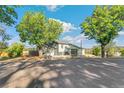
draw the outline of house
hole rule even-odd
[[[34,48],[25,48],[22,53],[23,58],[24,57],[26,57],[31,56],[29,57],[34,56],[39,56],[39,54],[38,50],[37,50]]]
[[[120,50],[123,49],[124,49],[124,46],[117,46],[116,49],[114,56],[116,57],[120,57],[121,55],[121,54]]]
[[[66,58],[70,58],[74,57],[72,58],[76,57],[75,58],[79,57],[83,57],[85,54],[85,49],[77,46],[76,45],[64,42],[56,41],[53,47],[54,48],[50,48],[46,50],[45,50],[43,54],[45,55],[42,55],[46,57],[57,58],[62,58],[60,59]],[[24,55],[22,56],[34,56],[41,55],[37,52],[39,51],[35,49],[36,50],[32,49],[34,50],[27,49],[29,50],[24,50],[22,54]],[[42,54],[42,49],[41,52]]]
[[[114,57],[120,57],[121,55],[121,53],[117,51],[114,53]]]
[[[82,48],[72,44],[63,42],[57,41],[55,46],[53,47],[55,48],[49,49],[49,51],[45,54],[50,56],[53,57],[57,58],[62,57],[60,58],[64,57],[63,58],[78,57],[83,57],[81,56],[85,55],[85,50]]]

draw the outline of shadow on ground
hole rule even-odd
[[[28,60],[20,62],[15,62],[17,63],[12,62],[4,63],[0,63],[0,87],[13,87],[20,88],[24,87],[31,88],[50,88],[48,87],[55,88],[102,88],[106,87],[113,88],[124,87],[124,59],[89,59],[83,58],[85,59],[77,59],[50,61],[41,62],[43,61],[29,62]]]

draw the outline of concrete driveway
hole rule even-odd
[[[102,88],[106,87],[111,88],[124,88],[124,59],[116,59],[118,58],[110,59],[102,59],[96,58],[98,59],[88,58],[83,58],[81,59],[72,59],[66,60],[46,61],[40,61],[32,60],[34,61],[28,60],[19,60],[15,62],[0,62],[0,87],[11,87],[20,88],[24,87],[31,88],[50,88],[48,87],[55,88]]]

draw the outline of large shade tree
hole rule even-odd
[[[11,6],[1,5],[0,8],[0,23],[3,23],[9,26],[13,26],[11,25],[15,24],[15,21],[18,17],[16,12],[15,9],[17,6]]]
[[[118,34],[118,32],[122,30],[124,25],[124,6],[96,6],[95,10],[94,10],[92,15],[86,18],[84,22],[81,24],[82,32],[83,33],[84,33],[86,37],[87,35],[89,39],[95,39],[97,43],[101,44],[101,52],[103,59],[105,56],[105,46],[111,42]]]
[[[16,26],[16,30],[19,32],[19,36],[20,36],[22,42],[28,42],[29,44],[36,45],[36,47],[40,50],[44,51],[44,48],[46,48],[54,44],[52,43],[57,39],[58,39],[59,36],[63,30],[62,28],[62,24],[57,21],[56,20],[47,18],[43,13],[39,12],[26,12],[19,24]]]

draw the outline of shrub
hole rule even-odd
[[[9,47],[7,50],[8,53],[10,57],[16,57],[21,56],[22,52],[23,52],[24,46],[22,43],[14,43],[10,46]]]
[[[99,46],[97,46],[92,49],[92,54],[96,56],[100,56],[100,52],[101,50]]]
[[[124,49],[122,49],[120,50],[121,56],[124,56]]]
[[[108,47],[110,48],[106,49],[106,56],[109,57],[113,57],[115,53],[116,49],[115,47]]]

